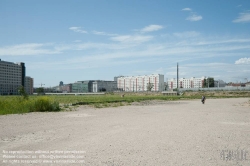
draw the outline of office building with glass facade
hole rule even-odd
[[[86,93],[90,90],[89,89],[88,83],[90,82],[86,81],[77,81],[79,82],[72,83],[72,93]]]

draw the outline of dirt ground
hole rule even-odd
[[[164,101],[159,101],[136,103],[129,106],[125,106],[108,108],[93,108],[86,106],[77,107],[77,111],[67,112],[43,113],[32,113],[20,115],[8,115],[0,116],[0,165],[17,165],[44,165],[48,166],[75,165],[85,165],[130,166],[139,165],[143,166],[147,165],[152,166],[173,166],[177,165],[194,166],[233,166],[235,165],[250,166],[250,105],[249,98],[236,98],[234,99],[208,99],[204,105],[198,100]]]

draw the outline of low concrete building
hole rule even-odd
[[[60,90],[64,93],[71,93],[72,91],[72,84],[65,84],[61,86],[60,85]]]
[[[246,84],[238,83],[229,83],[225,86],[228,88],[229,87],[244,87],[245,85]]]
[[[72,92],[75,93],[85,93],[89,92],[89,88],[88,83],[90,82],[86,81],[79,81],[72,84]]]
[[[90,92],[112,92],[116,90],[117,90],[117,82],[115,81],[106,81],[99,80],[92,82],[92,91]]]
[[[250,87],[250,82],[248,82],[246,83],[245,84],[246,87]]]
[[[75,93],[80,93],[95,92],[93,93],[100,92],[112,92],[116,90],[117,88],[117,83],[114,81],[95,80],[94,80],[87,80],[83,81],[77,81],[77,82],[72,84],[72,92]]]
[[[225,87],[226,85],[226,83],[222,80],[215,80],[214,83],[214,87]]]

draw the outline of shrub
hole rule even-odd
[[[59,103],[54,101],[53,101],[47,97],[40,97],[34,101],[34,103],[31,108],[31,112],[43,112],[50,111],[48,112],[53,111],[58,111],[60,110]]]

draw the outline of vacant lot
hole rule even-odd
[[[131,165],[165,165],[180,165],[215,166],[241,165],[246,166],[250,165],[250,107],[249,98],[233,98],[228,99],[208,99],[203,106],[199,100],[165,101],[145,101],[141,103],[135,103],[129,106],[125,106],[108,108],[95,108],[87,106],[79,106],[76,111],[66,112],[32,113],[20,115],[20,114],[0,116],[0,165],[31,165],[29,164],[20,164],[20,162],[46,162],[51,164],[33,164],[37,165],[116,165],[122,165],[126,166]],[[80,164],[72,164],[73,161]],[[64,164],[58,162],[65,162]]]

